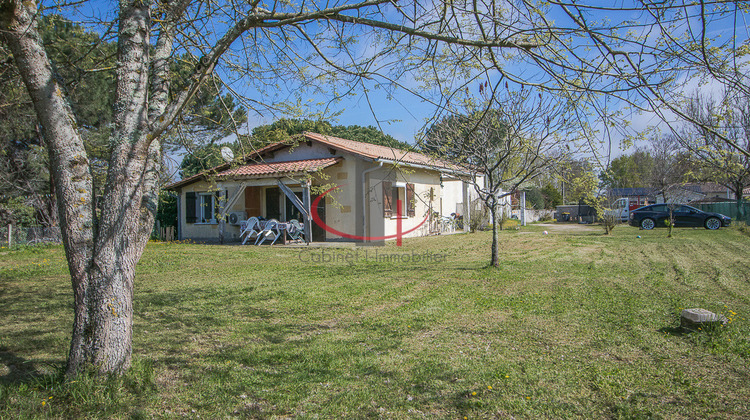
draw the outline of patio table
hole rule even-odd
[[[286,245],[287,241],[287,233],[291,226],[289,223],[285,222],[280,222],[276,225],[280,232],[281,236],[282,244]]]

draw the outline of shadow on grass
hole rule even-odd
[[[677,337],[681,337],[687,335],[690,331],[678,326],[679,327],[663,327],[658,330],[658,332],[672,336]]]
[[[32,361],[19,356],[6,347],[0,347],[0,364],[6,367],[7,373],[0,376],[0,385],[10,385],[33,382],[42,377],[48,375],[48,373],[41,372],[35,367],[39,364],[48,364],[51,366],[56,366],[55,369],[59,369],[60,360],[54,360]]]
[[[72,295],[68,290],[38,287],[34,286],[28,287],[22,287],[14,285],[4,285],[0,291],[0,318],[15,316],[21,314],[25,316],[33,315],[39,317],[41,311],[48,314],[55,314],[59,311],[63,311],[67,310],[71,307]],[[0,277],[0,282],[6,281],[6,278]],[[14,281],[17,279],[12,279],[8,281]]]

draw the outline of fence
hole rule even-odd
[[[11,225],[7,225],[0,236],[0,246],[8,247],[16,245],[26,245],[46,243],[61,243],[61,233],[59,227],[44,227],[40,226],[34,227],[16,227]]]
[[[743,221],[748,224],[750,224],[750,202],[741,202],[739,207],[737,201],[731,201],[729,202],[705,203],[699,203],[693,204],[693,206],[703,211],[719,213],[723,214],[732,218],[732,221]]]
[[[176,237],[176,230],[174,226],[170,226],[162,227],[157,223],[157,225],[153,231],[152,236],[161,241],[170,242],[175,241]]]
[[[19,227],[8,225],[2,229],[0,236],[0,246],[7,247],[18,245],[28,245],[48,243],[62,243],[60,227],[44,227],[40,226],[32,227]],[[162,227],[158,226],[154,230],[153,235],[160,240],[165,241],[174,241],[176,238],[176,228],[173,226]]]
[[[171,242],[177,240],[177,232],[175,226],[162,226],[160,221],[157,220],[152,231],[151,238],[161,241],[167,242]]]

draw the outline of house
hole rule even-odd
[[[294,219],[304,222],[307,232],[312,231],[312,241],[379,241],[402,237],[413,237],[440,233],[445,218],[455,213],[468,219],[470,202],[476,194],[468,181],[472,174],[464,168],[423,154],[306,132],[296,141],[271,144],[250,155],[166,186],[178,194],[178,238],[201,241],[236,240],[240,238],[240,221],[254,216],[283,221]]]
[[[711,182],[705,182],[703,183],[696,183],[686,184],[686,187],[691,188],[697,188],[703,195],[704,193],[706,199],[714,199],[735,200],[735,194],[727,187],[717,183]]]
[[[697,202],[709,199],[715,199],[734,200],[734,194],[728,188],[717,183],[706,182],[700,183],[688,183],[676,185],[662,191],[657,194],[657,202],[662,203],[666,202],[685,203]]]

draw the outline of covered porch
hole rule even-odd
[[[326,241],[325,231],[312,222],[311,205],[317,196],[311,192],[321,170],[339,163],[340,158],[323,158],[286,162],[254,163],[227,169],[203,180],[196,180],[179,190],[178,212],[182,215],[178,232],[180,239],[191,238],[208,242],[229,243],[241,241],[251,245],[255,240],[245,240],[247,224],[257,223],[255,237],[269,220],[277,223],[285,238],[294,224],[302,234],[299,239],[308,244],[313,241]],[[326,209],[325,200],[321,200],[317,208],[317,215],[325,222]]]

